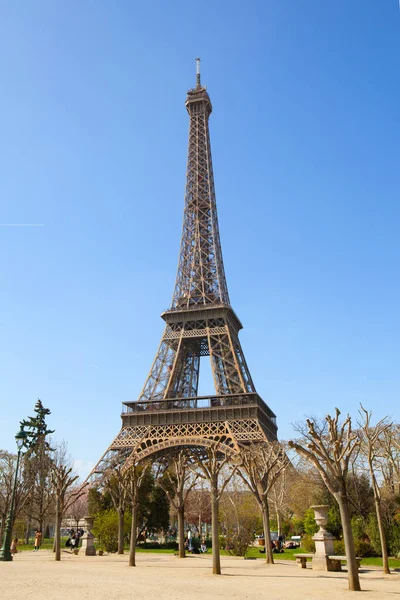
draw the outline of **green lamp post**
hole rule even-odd
[[[14,504],[17,481],[20,458],[22,449],[27,439],[27,434],[22,427],[15,437],[18,449],[17,460],[14,482],[10,506],[6,522],[2,547],[0,551],[0,561],[12,561],[13,559],[10,549],[12,538],[12,528]]]

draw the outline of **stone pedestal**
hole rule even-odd
[[[93,517],[85,517],[86,529],[84,534],[81,539],[82,541],[81,551],[83,555],[90,556],[96,556],[96,549],[94,545],[94,536],[91,531],[93,524]]]
[[[320,529],[313,537],[316,547],[316,551],[312,559],[312,566],[313,570],[326,571],[332,571],[337,570],[336,565],[327,557],[334,554],[334,547],[333,543],[335,538],[332,534],[326,531],[325,526],[328,520],[328,514],[329,506],[325,505],[310,506],[314,510],[315,516],[315,520]]]

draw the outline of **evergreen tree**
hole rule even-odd
[[[40,399],[38,399],[34,408],[35,415],[21,421],[21,425],[26,431],[28,439],[27,445],[28,449],[25,456],[24,465],[24,473],[28,480],[31,492],[28,504],[27,517],[27,539],[28,537],[32,519],[36,522],[39,528],[43,531],[46,519],[50,516],[54,506],[52,488],[50,484],[50,480],[52,461],[52,454],[53,450],[46,438],[55,431],[48,428],[46,418],[52,413],[49,409],[44,407]]]
[[[51,413],[50,409],[44,407],[40,399],[38,399],[35,405],[34,410],[36,414],[20,422],[21,427],[27,430],[27,440],[28,451],[25,457],[28,457],[34,453],[38,454],[38,447],[42,446],[45,451],[53,451],[45,438],[55,432],[47,428],[46,417],[50,415]]]

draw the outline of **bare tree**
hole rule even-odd
[[[84,517],[88,515],[88,491],[86,488],[83,495],[76,498],[75,500],[70,506],[67,513],[69,517],[75,521],[76,527],[78,530],[79,523]]]
[[[287,512],[289,507],[288,500],[289,499],[288,492],[288,484],[287,469],[283,469],[280,475],[273,485],[270,494],[268,495],[268,499],[274,510],[276,517],[278,536],[282,536],[282,520]]]
[[[380,467],[387,486],[393,496],[400,496],[400,424],[393,424],[392,426],[384,431],[380,441],[380,457],[382,460]]]
[[[286,468],[289,462],[286,454],[279,443],[264,443],[252,444],[248,447],[243,449],[241,455],[241,467],[238,472],[253,494],[256,500],[262,515],[265,539],[266,559],[266,564],[272,564],[274,563],[270,539],[270,516],[268,496],[275,484]]]
[[[253,495],[243,483],[242,479],[238,477],[233,477],[229,486],[222,495],[220,503],[220,515],[222,530],[226,543],[226,550],[231,554],[238,556],[245,556],[250,545],[254,539],[254,531],[260,527],[261,516],[259,513],[257,504]]]
[[[187,522],[197,526],[200,536],[204,523],[208,527],[211,523],[211,502],[209,489],[205,487],[203,478],[198,486],[198,483],[190,492],[185,503],[185,517]]]
[[[349,502],[347,490],[349,467],[350,460],[359,447],[359,440],[356,432],[352,431],[351,419],[349,414],[343,423],[339,423],[340,411],[336,408],[334,417],[327,415],[323,423],[320,423],[314,419],[307,419],[306,425],[295,427],[302,435],[303,439],[289,442],[289,447],[293,448],[299,454],[313,464],[317,468],[326,487],[334,497],[339,506],[346,550],[348,573],[349,590],[361,591],[354,546],[354,541],[351,528]]]
[[[1,541],[3,538],[4,529],[11,500],[17,459],[16,455],[0,449],[0,538]],[[24,469],[21,469],[18,478],[14,500],[13,523],[10,525],[13,527],[15,521],[21,513],[24,508],[29,497],[29,487],[28,482],[24,474]]]
[[[136,566],[135,557],[137,534],[137,516],[139,504],[139,492],[146,473],[150,466],[150,463],[138,464],[140,463],[132,463],[126,470],[126,477],[127,485],[131,502],[132,516],[130,543],[130,547],[129,566]]]
[[[382,440],[385,432],[389,430],[392,426],[387,417],[380,420],[375,426],[371,426],[371,419],[372,413],[367,411],[360,403],[360,415],[362,420],[359,424],[359,431],[361,448],[361,452],[367,461],[369,470],[374,497],[375,508],[377,519],[382,552],[383,570],[385,574],[390,574],[388,552],[386,534],[383,519],[381,499],[381,493],[376,474],[376,460],[381,447],[380,440]]]
[[[222,493],[237,470],[237,466],[232,466],[230,471],[225,470],[231,457],[223,455],[219,444],[208,449],[205,455],[197,455],[195,458],[199,476],[209,481],[210,488],[212,521],[212,551],[213,567],[212,565],[213,574],[221,575],[220,549],[219,538],[219,523],[218,519],[219,515],[219,503]]]
[[[185,504],[189,494],[195,485],[199,475],[190,470],[188,463],[188,456],[184,449],[179,452],[160,464],[160,470],[157,477],[157,483],[165,492],[170,502],[177,512],[178,522],[179,558],[185,558],[184,535],[184,520]]]
[[[74,502],[85,493],[86,484],[80,487],[74,486],[79,477],[73,473],[72,461],[67,454],[66,444],[62,442],[55,451],[51,467],[51,481],[55,496],[55,501],[56,507],[55,511],[56,515],[55,536],[55,561],[61,561],[61,527],[63,516]]]
[[[287,498],[290,509],[297,517],[301,518],[311,505],[316,503],[315,501],[326,488],[323,483],[319,474],[314,465],[310,463],[301,457],[293,453],[293,464],[296,460],[295,468],[290,468],[285,471],[285,478],[290,480],[287,491]]]
[[[118,554],[124,554],[124,519],[126,510],[128,505],[130,485],[129,476],[129,471],[124,468],[123,464],[112,469],[107,475],[105,481],[105,490],[109,492],[114,506],[118,514]]]

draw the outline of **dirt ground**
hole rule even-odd
[[[354,598],[355,593],[347,591],[347,573],[314,573],[311,568],[301,569],[294,562],[282,561],[268,567],[262,560],[245,560],[233,557],[222,557],[222,576],[214,576],[211,572],[211,559],[209,555],[192,556],[182,559],[166,554],[138,554],[136,568],[127,567],[128,556],[109,555],[92,557],[75,556],[63,551],[61,562],[56,563],[50,551],[43,550],[38,553],[22,552],[16,555],[12,563],[0,563],[0,600],[20,600],[25,597],[34,600],[87,600],[212,600],[227,599],[276,600],[313,599],[330,600]],[[361,571],[360,575],[362,588],[368,600],[400,598],[400,571],[385,577],[377,568],[370,567]]]

